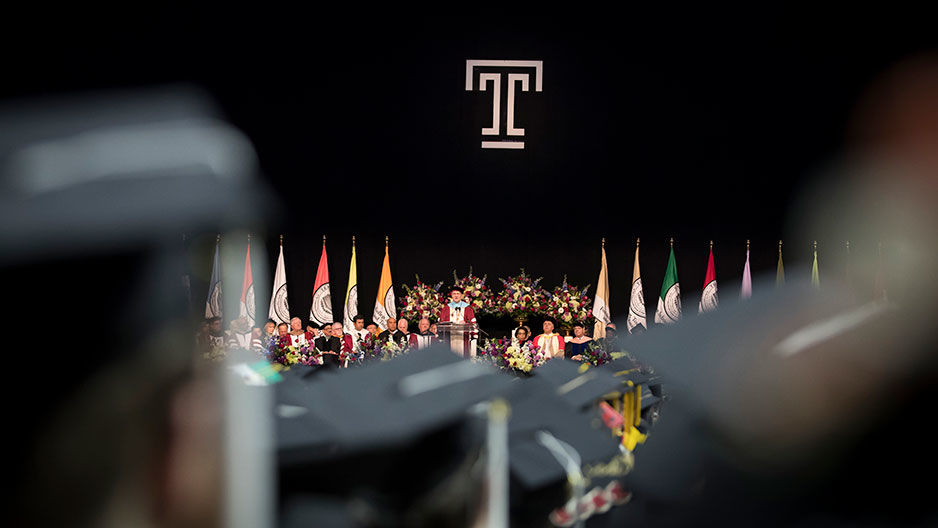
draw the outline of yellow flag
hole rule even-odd
[[[383,330],[387,330],[387,320],[391,317],[396,317],[395,299],[389,263],[389,256],[387,243],[386,242],[385,254],[380,279],[378,292],[373,314],[373,321]]]
[[[354,238],[353,239],[352,254],[350,266],[348,285],[345,302],[343,331],[350,333],[354,330],[354,318],[358,313],[357,284],[357,277],[356,254]]]

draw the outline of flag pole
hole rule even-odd
[[[779,240],[778,246],[779,252],[779,256],[781,256],[782,252],[782,240]]]
[[[323,240],[323,245],[325,248],[326,242],[326,235],[324,234],[322,238]]]
[[[279,237],[280,246],[282,247],[283,245],[283,241],[284,235],[282,234],[280,234]]]
[[[746,248],[748,252],[750,249],[750,241],[748,238],[746,242]]]
[[[670,237],[670,247],[673,249],[674,240],[673,237]]]
[[[385,244],[387,248],[389,245],[389,238],[387,234],[385,237]]]
[[[713,246],[713,240],[710,240],[709,247],[711,252],[712,252]]]
[[[636,248],[639,248],[640,242],[640,238],[637,238],[636,241]]]

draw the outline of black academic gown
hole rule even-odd
[[[323,367],[339,367],[341,363],[338,355],[341,351],[342,345],[342,341],[338,338],[334,336],[327,337],[325,336],[321,336],[314,341],[317,349],[324,352],[329,351],[336,353],[334,354],[323,354]]]

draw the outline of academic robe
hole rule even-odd
[[[564,340],[562,336],[553,333],[551,334],[542,334],[535,337],[534,341],[534,345],[539,347],[547,353],[549,352],[552,358],[564,358]]]
[[[438,341],[437,336],[428,331],[421,333],[411,333],[408,342],[411,349],[421,349],[426,348]]]
[[[329,337],[321,336],[315,340],[315,347],[322,352],[323,366],[332,367],[339,367],[341,363],[339,359],[339,355],[342,349],[343,343],[339,338],[332,336]]]

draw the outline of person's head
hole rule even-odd
[[[376,334],[378,330],[378,329],[377,325],[373,322],[369,322],[366,326],[367,331],[372,334]]]
[[[222,331],[222,322],[221,317],[213,317],[209,319],[210,329],[211,333],[217,334]]]
[[[264,330],[265,334],[269,336],[274,334],[276,331],[277,326],[276,322],[272,320],[268,320],[264,327]]]
[[[322,335],[326,337],[331,337],[332,335],[332,323],[326,323],[321,326]]]
[[[311,322],[307,322],[306,327],[306,331],[313,334],[314,335],[318,335],[319,332],[318,327]]]
[[[256,327],[253,327],[251,332],[252,338],[259,338],[262,334],[262,330],[260,327],[254,326]]]
[[[575,323],[574,322],[573,328],[574,336],[580,338],[578,337],[583,337],[585,334],[585,329],[583,324],[579,322]]]
[[[341,337],[343,334],[343,330],[342,323],[338,322],[334,322],[332,325],[332,336]]]
[[[543,327],[544,333],[549,334],[553,333],[554,328],[554,324],[553,320],[549,319],[548,319],[543,322]]]
[[[289,331],[289,327],[286,323],[282,323],[277,326],[278,335],[281,337],[288,335]]]
[[[387,327],[388,331],[393,333],[393,332],[397,330],[397,320],[393,317],[387,319]]]
[[[406,319],[402,318],[398,321],[398,330],[402,332],[407,333],[408,329],[408,322]]]
[[[210,324],[209,320],[204,320],[200,322],[198,329],[198,333],[203,335],[206,334],[210,331]]]
[[[435,323],[431,323],[429,327],[429,331],[434,334],[438,333],[437,332],[437,324]]]
[[[363,329],[364,327],[364,320],[363,316],[359,315],[355,315],[353,319],[353,325],[355,330],[359,331]]]
[[[292,317],[290,323],[290,330],[293,331],[298,331],[302,330],[303,326],[302,321],[299,317]]]
[[[609,338],[613,338],[617,337],[617,332],[616,328],[614,324],[610,323],[605,328],[606,337]]]
[[[515,337],[516,336],[517,341],[523,341],[527,340],[528,336],[528,333],[525,327],[520,327],[516,329]]]
[[[429,322],[428,318],[424,317],[419,320],[418,324],[418,328],[421,334],[429,330],[430,326],[430,322]]]
[[[463,289],[457,286],[453,286],[450,290],[449,294],[453,301],[454,302],[460,302],[463,296]]]

